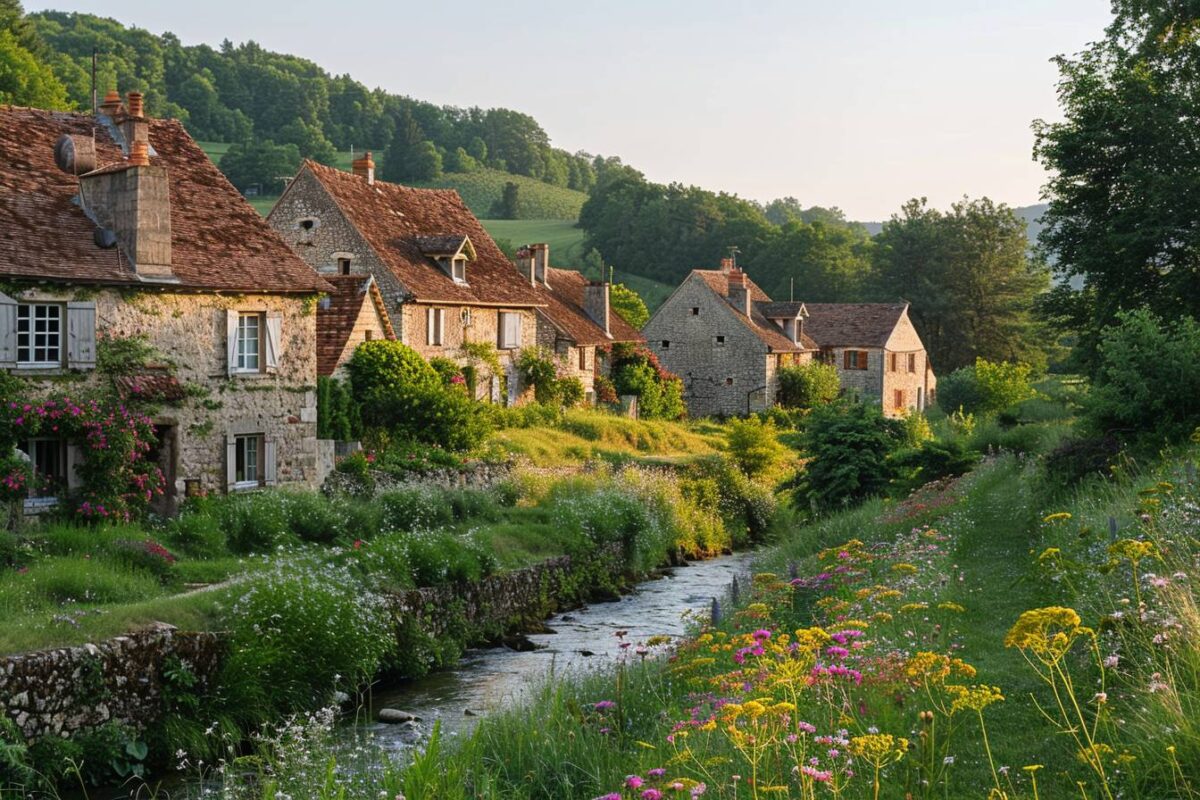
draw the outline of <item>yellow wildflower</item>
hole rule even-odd
[[[851,754],[877,767],[881,767],[885,764],[900,760],[904,755],[908,747],[907,739],[894,737],[890,734],[877,733],[853,737],[850,741],[849,748]]]
[[[928,602],[914,602],[912,603],[907,603],[899,607],[898,612],[905,613],[924,610],[928,609]]]
[[[1094,631],[1080,625],[1080,617],[1073,609],[1062,607],[1047,607],[1023,612],[1008,632],[1004,641],[1005,646],[1031,651],[1040,659],[1047,663],[1056,662],[1068,651],[1075,638],[1081,635],[1091,635]]]
[[[951,611],[958,613],[962,613],[965,612],[965,607],[957,603],[951,602],[943,602],[938,604],[938,609],[942,610]]]
[[[1057,560],[1061,556],[1061,552],[1060,548],[1054,547],[1047,547],[1038,557],[1038,562],[1041,564],[1051,561]]]
[[[1068,512],[1057,512],[1048,515],[1042,519],[1044,523],[1051,523],[1053,522],[1072,519],[1072,514]]]
[[[893,572],[905,574],[912,574],[918,571],[917,567],[909,563],[903,562],[894,564],[891,568]]]
[[[1109,555],[1115,558],[1123,558],[1135,563],[1147,557],[1158,557],[1154,543],[1132,539],[1121,539],[1109,545],[1108,550]]]
[[[967,709],[980,712],[993,703],[1004,700],[1003,696],[999,687],[985,685],[967,686],[946,684],[945,689],[953,698],[951,709],[951,713]]]

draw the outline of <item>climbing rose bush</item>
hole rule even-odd
[[[81,487],[69,499],[71,513],[84,519],[126,521],[144,513],[155,495],[162,495],[165,479],[161,471],[148,457],[156,442],[151,419],[116,400],[77,400],[65,395],[35,403],[9,401],[5,409],[5,420],[0,426],[11,440],[3,443],[9,449],[18,441],[35,437],[58,438],[80,448],[83,457],[74,468]]]

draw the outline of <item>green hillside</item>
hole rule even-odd
[[[511,181],[519,187],[518,213],[522,221],[560,221],[567,229],[572,227],[587,196],[585,193],[548,184],[541,181],[496,170],[484,168],[470,173],[446,173],[436,180],[412,184],[422,188],[451,188],[457,190],[473,213],[479,217],[487,217],[502,194],[506,183]],[[230,147],[227,142],[199,141],[201,147],[217,164]],[[251,203],[264,215],[268,213],[276,200],[276,196],[251,197]],[[338,151],[335,166],[350,171],[353,158],[363,152]],[[378,151],[372,151],[377,170],[382,170],[383,156]],[[516,242],[527,237],[514,235],[509,238]],[[577,232],[575,239],[581,239],[583,232]]]
[[[481,219],[482,223],[492,237],[498,240],[506,240],[515,247],[544,241],[550,245],[552,265],[576,268],[582,264],[586,252],[583,246],[584,232],[572,221],[553,219],[533,219],[511,220]]]
[[[470,173],[448,173],[435,180],[414,185],[431,188],[452,188],[457,190],[473,213],[480,218],[489,216],[493,205],[501,196],[506,183],[513,182],[519,187],[518,198],[518,216],[520,220],[560,220],[573,222],[578,219],[581,207],[588,197],[585,193],[551,185],[535,179],[486,168]]]

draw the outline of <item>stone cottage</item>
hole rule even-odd
[[[607,373],[609,365],[603,357],[610,345],[618,343],[645,343],[642,334],[611,309],[609,283],[588,280],[580,271],[550,267],[550,246],[545,242],[523,246],[517,253],[516,266],[519,275],[537,291],[544,304],[537,309],[537,344],[558,357],[561,375],[578,378],[583,385],[586,402],[593,403],[595,398],[595,375]]]
[[[923,344],[909,317],[907,303],[882,304],[878,303],[843,304],[808,303],[805,330],[819,346],[822,360],[836,365],[843,390],[852,390],[860,396],[880,403],[888,416],[902,416],[912,410],[923,411],[936,401],[936,377]]]
[[[141,95],[131,92],[127,105],[112,91],[96,116],[0,106],[0,366],[46,392],[111,384],[128,397],[153,389],[159,463],[168,479],[165,511],[182,492],[243,490],[278,483],[312,483],[315,479],[316,423],[315,298],[331,288],[291,251],[244,200],[177,121],[144,118]],[[62,441],[46,438],[20,443],[52,494],[77,483],[74,467],[80,453]],[[106,346],[140,336],[161,356],[129,366],[134,374],[112,375],[102,370]]]
[[[369,152],[348,172],[306,161],[271,212],[267,222],[318,275],[374,276],[397,339],[427,357],[444,356],[464,362],[472,358],[463,347],[474,343],[497,357],[506,381],[495,375],[477,385],[478,398],[517,403],[523,393],[515,367],[516,353],[537,343],[538,311],[551,301],[521,276],[454,190],[416,189],[376,180]],[[501,397],[501,386],[506,386],[507,396]]]
[[[776,403],[778,389],[776,375],[779,367],[809,362],[819,348],[806,332],[806,311],[803,303],[775,303],[730,259],[724,259],[719,270],[693,270],[657,311],[643,329],[647,345],[667,369],[683,378],[684,398],[691,416],[741,415],[767,408]]]
[[[396,340],[396,335],[382,295],[372,275],[353,274],[349,275],[327,275],[323,278],[334,289],[319,301],[316,314],[317,344],[317,370],[319,376],[343,376],[345,365],[359,344],[376,339]]]

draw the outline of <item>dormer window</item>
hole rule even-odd
[[[337,260],[338,268],[338,274],[343,275],[351,275],[351,258],[340,258]]]
[[[415,236],[415,242],[422,254],[431,259],[457,284],[467,285],[467,262],[476,259],[476,252],[469,238],[464,235],[440,235],[436,236]]]

